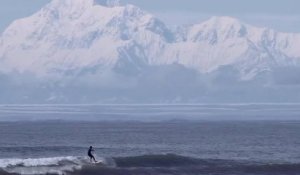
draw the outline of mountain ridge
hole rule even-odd
[[[97,3],[93,0],[84,1],[80,0],[54,0],[34,15],[14,22],[8,29],[3,32],[2,43],[7,43],[9,39],[11,47],[23,47],[16,50],[9,51],[1,45],[0,52],[2,58],[15,59],[20,59],[21,55],[14,55],[19,52],[32,59],[17,66],[16,70],[20,72],[27,70],[36,71],[29,66],[36,63],[37,57],[41,58],[54,53],[58,53],[47,59],[48,62],[58,62],[58,65],[62,65],[58,60],[73,60],[73,65],[84,66],[84,60],[75,62],[76,55],[72,55],[71,52],[85,51],[80,57],[94,57],[94,64],[102,64],[112,66],[125,55],[134,55],[131,57],[138,57],[149,64],[159,65],[177,63],[197,70],[201,72],[210,72],[215,70],[224,65],[232,65],[241,60],[241,57],[247,57],[247,54],[255,54],[263,58],[265,53],[269,57],[274,57],[276,62],[283,58],[283,63],[290,62],[298,62],[300,59],[300,51],[293,46],[287,45],[291,42],[295,42],[293,38],[297,39],[296,43],[300,42],[300,34],[290,34],[277,32],[271,29],[254,27],[231,17],[214,17],[202,23],[189,26],[184,30],[185,35],[181,36],[175,31],[171,31],[162,21],[134,6],[130,5],[120,6],[104,6],[104,2],[114,2],[118,4],[116,1],[103,1],[102,3]],[[142,47],[139,54],[131,52],[125,49],[137,49],[137,47]],[[94,53],[101,47],[108,52]],[[38,48],[35,42],[40,42],[39,45],[50,46],[43,48]],[[49,63],[40,63],[39,68],[48,69],[44,65]],[[104,40],[96,44],[92,43],[98,38]],[[68,47],[73,49],[68,52],[62,47]],[[12,66],[21,60],[13,60]],[[49,40],[57,40],[53,43],[49,43]],[[3,52],[7,54],[14,53],[10,56],[4,55]],[[103,58],[95,58],[97,54]],[[90,46],[95,49],[87,50]],[[107,42],[112,42],[108,45],[103,43]],[[66,53],[59,56],[59,52]],[[285,60],[284,55],[290,58]],[[163,47],[166,51],[160,51]],[[255,51],[257,53],[246,53]],[[56,47],[57,50],[50,50]],[[40,49],[40,53],[35,52]],[[27,68],[22,66],[27,64]],[[36,27],[33,29],[28,26]],[[121,55],[120,52],[126,52]],[[245,60],[251,60],[250,57]],[[42,74],[42,70],[38,73]],[[88,55],[92,53],[93,56]]]
[[[284,94],[287,90],[280,87],[293,86],[291,92],[297,92],[298,78],[294,76],[300,67],[300,51],[297,47],[300,43],[300,34],[278,32],[272,29],[256,27],[231,17],[213,17],[201,23],[187,26],[179,26],[175,29],[171,29],[159,19],[137,7],[132,5],[122,5],[117,1],[105,1],[83,0],[53,0],[32,16],[14,21],[0,36],[0,80],[4,81],[3,92],[15,92],[9,90],[24,85],[29,86],[16,95],[15,101],[31,101],[36,98],[44,102],[69,102],[76,101],[87,102],[107,99],[102,101],[121,101],[125,102],[149,100],[154,102],[163,101],[169,102],[180,101],[196,102],[209,99],[216,94],[220,94],[216,101],[230,99],[238,100],[247,99],[251,101],[262,97],[266,100],[273,99],[274,94],[282,94],[282,99],[288,99]],[[246,97],[235,97],[235,92],[243,92]],[[251,93],[255,88],[258,96]],[[300,98],[291,95],[296,101]],[[146,93],[154,97],[145,97]],[[35,92],[41,96],[36,97]]]

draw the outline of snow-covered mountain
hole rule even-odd
[[[42,75],[53,73],[97,67],[106,68],[114,67],[117,63],[126,61],[136,65],[143,64],[148,64],[148,62],[153,62],[153,58],[157,56],[171,34],[161,21],[132,5],[120,6],[109,6],[95,3],[94,0],[54,0],[31,17],[18,20],[11,24],[3,34],[1,40],[0,52],[1,56],[1,69],[5,68],[6,71],[14,70],[19,72],[30,71]]]
[[[104,84],[119,84],[130,87],[137,82],[127,85],[114,76],[125,77],[140,76],[144,74],[154,74],[149,72],[154,67],[156,73],[157,67],[169,70],[178,69],[208,76],[218,74],[225,67],[231,67],[238,80],[251,81],[261,74],[277,72],[283,67],[292,67],[296,69],[300,67],[300,34],[292,33],[282,33],[271,29],[255,27],[230,17],[213,17],[202,23],[189,26],[180,26],[175,30],[169,28],[161,20],[133,5],[120,5],[119,1],[109,0],[53,0],[32,16],[14,21],[2,34],[0,38],[0,75],[7,75],[16,74],[21,75],[28,74],[42,78],[49,77],[60,80],[65,78],[87,76],[93,81],[104,81]],[[115,78],[110,78],[111,72]],[[175,73],[174,77],[181,76]],[[107,79],[107,72],[110,72]],[[152,81],[157,81],[154,77]],[[155,74],[156,78],[160,76]]]

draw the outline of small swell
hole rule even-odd
[[[198,165],[204,161],[200,161],[202,160],[172,154],[168,154],[164,155],[147,155],[132,157],[125,157],[113,158],[118,168],[119,167],[166,167],[183,166],[187,166]]]

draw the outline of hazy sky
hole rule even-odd
[[[264,26],[274,28],[280,31],[289,32],[300,32],[300,0],[121,0],[121,2],[134,4],[154,14],[164,20],[168,25],[185,24],[200,22],[212,16],[219,16],[223,15],[236,17],[245,22],[259,26]],[[33,13],[51,0],[0,0],[0,31],[2,31],[15,19],[27,16]]]

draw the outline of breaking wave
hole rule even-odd
[[[56,174],[54,175],[66,174],[66,172],[72,172],[78,170],[80,170],[83,166],[91,164],[89,160],[87,158],[79,157],[74,157],[70,156],[68,157],[56,157],[48,158],[26,159],[0,159],[0,175],[5,174],[24,174],[28,175],[43,174]],[[106,166],[110,166],[109,161],[108,161],[104,159],[100,159],[101,164],[102,164]]]
[[[63,175],[61,174],[70,175],[94,175],[98,174],[113,175],[183,175],[233,175],[298,175],[300,171],[300,164],[282,164],[260,163],[243,161],[229,160],[205,159],[199,159],[171,154],[164,155],[147,155],[131,157],[125,157],[103,158],[99,161],[102,163],[92,164],[87,158],[79,157],[60,157],[31,159],[0,159],[0,175],[17,175],[22,174],[31,175],[40,174]]]

